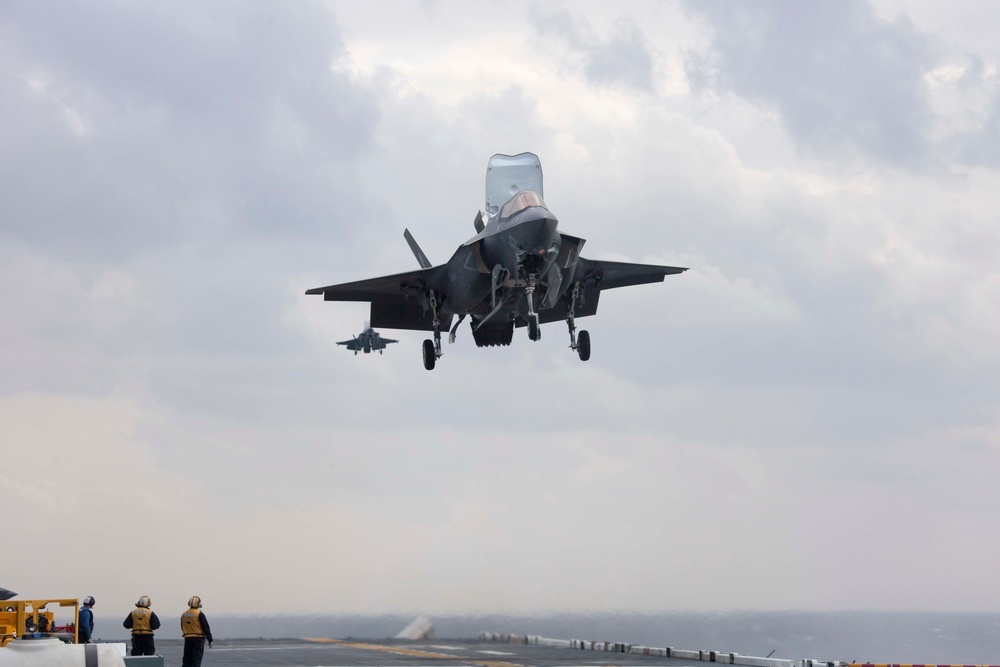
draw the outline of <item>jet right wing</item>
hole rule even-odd
[[[354,282],[315,288],[306,291],[307,295],[322,295],[325,301],[371,302],[370,327],[375,328],[402,329],[433,331],[433,313],[427,302],[426,293],[428,289],[440,291],[447,277],[445,265]],[[442,328],[446,329],[450,327],[451,316],[441,316]]]
[[[603,290],[635,285],[662,282],[666,275],[678,274],[684,272],[688,268],[593,260],[580,258],[576,271],[576,279],[594,280],[599,288]]]
[[[592,260],[582,258],[578,259],[572,281],[581,283],[583,288],[580,294],[581,298],[574,311],[574,317],[579,318],[596,314],[601,294],[604,290],[635,285],[662,282],[666,276],[684,272],[688,268]],[[544,323],[563,320],[568,316],[568,299],[564,297],[555,303],[552,308],[540,311],[540,322]],[[521,327],[527,324],[519,319],[515,326]]]
[[[339,342],[335,343],[338,345],[342,345],[346,346],[348,350],[354,351],[358,351],[359,347],[358,346],[358,342],[357,338],[352,340]]]

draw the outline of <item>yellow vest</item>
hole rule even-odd
[[[151,627],[151,616],[152,612],[146,608],[136,608],[131,612],[132,618],[132,634],[143,635],[152,635],[153,631]]]
[[[181,615],[181,626],[183,637],[203,637],[205,636],[201,626],[199,618],[200,614],[199,610],[195,608],[190,608]]]

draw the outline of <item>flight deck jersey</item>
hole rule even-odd
[[[140,635],[153,635],[153,630],[151,620],[152,613],[149,609],[143,608],[136,608],[131,612],[132,620],[132,633]]]
[[[82,644],[89,641],[93,634],[94,624],[94,618],[92,610],[88,606],[79,610],[78,637]]]
[[[181,625],[182,633],[184,638],[195,637],[204,637],[205,635],[202,629],[199,617],[201,613],[198,609],[191,608],[182,614],[181,619]]]

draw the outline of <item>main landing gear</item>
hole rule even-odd
[[[442,356],[441,337],[441,323],[439,315],[439,306],[435,292],[429,289],[427,293],[428,304],[433,313],[433,341],[429,339],[424,340],[422,348],[422,354],[424,366],[426,370],[433,370],[437,359]]]
[[[578,282],[573,285],[571,297],[566,319],[570,335],[571,343],[570,348],[576,351],[581,361],[589,361],[591,354],[591,349],[590,336],[588,330],[581,330],[577,336],[575,324],[575,308],[577,303],[580,299],[580,283]]]
[[[590,337],[588,330],[580,330],[576,346],[577,352],[581,361],[589,361],[591,352]]]
[[[422,352],[424,366],[426,370],[433,370],[436,363],[437,355],[434,344],[430,339],[426,339],[423,341]]]

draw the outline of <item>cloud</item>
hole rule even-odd
[[[692,8],[696,21],[627,2],[618,6],[574,4],[572,14],[519,4],[499,17],[471,4],[403,5],[394,13],[361,3],[337,8],[264,4],[68,7],[57,16],[29,4],[6,5],[0,76],[2,165],[0,419],[6,452],[0,486],[37,519],[12,526],[12,545],[44,544],[52,550],[15,549],[16,590],[95,595],[110,609],[128,610],[138,593],[165,600],[199,593],[219,611],[251,612],[259,600],[247,579],[273,586],[275,611],[513,610],[705,608],[989,607],[996,591],[971,585],[996,550],[990,472],[997,464],[997,182],[988,166],[965,167],[936,142],[960,123],[927,134],[926,109],[987,119],[989,65],[956,79],[929,56],[936,41],[902,19],[888,23],[857,4],[827,18],[818,7]],[[400,234],[409,226],[433,261],[443,262],[471,234],[491,153],[538,152],[545,170],[546,199],[566,233],[586,237],[585,256],[691,267],[663,283],[607,292],[596,317],[577,322],[594,336],[593,359],[578,361],[563,323],[548,324],[535,344],[520,330],[510,348],[476,349],[466,324],[433,374],[421,368],[419,332],[400,331],[386,355],[353,356],[334,345],[360,330],[367,306],[305,297],[306,288],[398,272],[417,266]],[[705,85],[722,94],[697,95],[648,83],[690,45],[703,44]],[[87,540],[95,551],[91,571],[49,579],[62,550]],[[84,501],[114,526],[104,541],[76,519],[67,531],[52,530]],[[139,529],[149,536],[154,572],[123,559]],[[193,543],[206,561],[196,575],[176,564]],[[925,548],[928,533],[946,536],[958,549]],[[915,104],[892,134],[885,117]],[[923,169],[932,155],[955,171]]]
[[[28,3],[14,3],[4,12],[9,38],[3,45],[4,113],[9,120],[0,131],[0,150],[18,158],[1,164],[4,231],[63,255],[130,258],[153,246],[188,245],[193,237],[208,241],[247,232],[275,236],[327,234],[339,214],[364,219],[367,197],[355,178],[357,160],[371,140],[377,118],[370,99],[330,66],[344,49],[335,17],[316,4],[303,4],[284,12],[264,4],[178,5],[150,11],[125,5],[69,6],[56,14]]]
[[[879,19],[865,0],[855,0],[835,6],[776,1],[750,7],[733,7],[726,3],[687,3],[688,12],[704,22],[710,34],[707,50],[691,52],[686,69],[695,87],[733,93],[776,110],[786,130],[803,151],[830,160],[857,155],[907,169],[925,169],[930,163],[933,148],[929,136],[934,121],[925,92],[924,74],[936,64],[937,49],[932,37],[918,30],[908,19],[902,16],[891,22]]]
[[[579,68],[590,83],[598,86],[621,87],[652,93],[654,81],[654,57],[649,43],[641,29],[628,17],[620,16],[614,23],[610,36],[603,40],[595,35],[590,25],[584,20],[565,11],[543,12],[538,5],[533,5],[530,18],[539,36],[549,45],[551,40],[557,40],[570,49],[568,58],[574,68]]]
[[[987,89],[993,88],[993,94],[987,106],[981,120],[974,129],[958,134],[954,140],[960,159],[967,164],[989,167],[995,169],[1000,167],[1000,78],[993,77],[997,80],[985,82]]]

